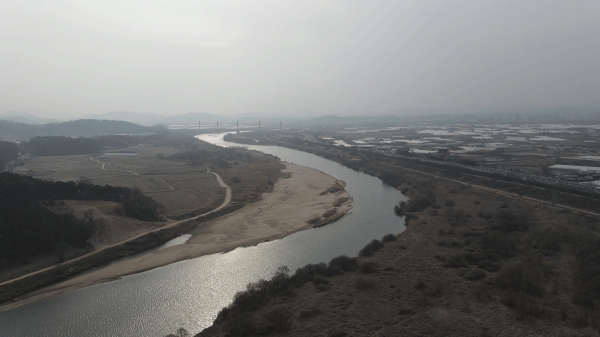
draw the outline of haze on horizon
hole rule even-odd
[[[575,105],[599,101],[600,75],[600,45],[597,39],[600,28],[600,2],[543,0],[521,1],[366,1],[322,0],[282,1],[164,1],[158,0],[0,1],[0,111],[24,111],[48,118],[67,118],[118,110],[174,115],[190,112],[204,112],[226,115],[248,112],[274,113],[291,116],[307,113],[348,115],[392,113],[415,107],[438,110]]]

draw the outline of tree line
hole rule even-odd
[[[19,153],[19,149],[17,144],[12,142],[0,141],[0,171],[3,171],[7,163],[18,158]]]
[[[24,144],[24,151],[33,155],[40,156],[64,156],[69,155],[92,154],[113,149],[123,148],[141,144],[150,144],[154,146],[160,146],[173,147],[188,150],[193,150],[197,149],[197,141],[194,137],[175,134],[165,130],[153,134],[141,135],[118,135],[74,138],[63,136],[44,136],[34,137]]]
[[[161,126],[148,127],[124,121],[102,120],[80,119],[81,120],[68,121],[57,123],[52,123],[41,125],[33,125],[3,120],[0,120],[0,134],[9,135],[16,139],[23,141],[36,136],[49,136],[64,135],[73,137],[120,134],[130,134],[156,132],[165,128]]]
[[[71,246],[80,248],[85,247],[90,236],[93,232],[96,224],[91,213],[83,219],[78,219],[73,215],[73,211],[59,200],[102,200],[119,202],[123,206],[117,211],[126,216],[146,221],[156,221],[161,220],[164,212],[163,207],[137,189],[122,187],[92,185],[84,182],[50,182],[3,171],[0,175],[0,268],[4,265],[9,265],[13,262],[38,254],[51,252],[57,245],[66,243]]]
[[[82,138],[73,138],[62,136],[43,136],[41,137],[34,137],[29,142],[25,143],[24,148],[25,151],[38,156],[59,156],[85,154],[101,152],[102,148],[101,144],[93,139],[81,137]]]

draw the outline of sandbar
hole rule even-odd
[[[199,223],[186,243],[111,264],[103,268],[82,274],[56,284],[36,290],[21,297],[18,301],[5,306],[2,310],[34,300],[117,279],[124,276],[145,271],[180,261],[205,255],[230,251],[238,247],[252,246],[262,242],[279,239],[294,233],[314,227],[317,221],[319,226],[343,217],[351,208],[352,198],[344,188],[327,191],[332,186],[345,186],[345,182],[338,180],[316,169],[288,163],[284,163],[287,167],[282,171],[289,174],[289,178],[282,178],[275,183],[272,192],[263,194],[262,200],[246,205],[239,210],[207,222]]]

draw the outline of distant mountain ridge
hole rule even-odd
[[[165,116],[154,114],[143,114],[132,112],[122,111],[124,112],[110,112],[105,114],[87,115],[83,117],[91,119],[114,120],[120,120],[148,126],[160,124],[165,126],[174,125],[196,125],[200,123],[203,125],[214,125],[218,122],[222,124],[234,124],[238,122],[242,125],[258,125],[258,121],[262,121],[266,124],[278,124],[280,120],[285,123],[289,123],[298,119],[294,118],[281,118],[259,113],[244,113],[235,115],[225,116],[208,113],[202,113],[192,112],[174,116]]]
[[[169,117],[164,117],[156,122],[160,124],[166,125],[179,124],[190,124],[205,123],[207,124],[212,123],[216,123],[217,121],[224,122],[229,122],[229,119],[226,117],[208,113],[188,113],[180,115]]]
[[[208,113],[187,113],[175,116],[167,116],[149,113],[140,113],[128,111],[116,111],[107,113],[87,115],[80,117],[84,119],[111,120],[116,120],[129,122],[148,126],[160,124],[164,125],[183,124],[197,124],[198,122],[207,123],[216,123],[216,121],[228,122],[230,120],[225,117]]]
[[[259,120],[263,126],[278,127],[279,122],[283,122],[283,127],[360,125],[366,127],[380,127],[410,123],[518,123],[560,123],[571,122],[600,123],[600,101],[580,105],[549,107],[518,107],[488,108],[473,106],[458,107],[441,110],[422,108],[408,108],[400,110],[372,113],[340,116],[331,114],[325,114],[318,116],[315,112],[301,111],[294,112],[292,117],[282,117],[272,113],[254,112],[242,113],[226,116],[203,112],[191,112],[174,116],[168,116],[152,113],[140,113],[129,111],[114,111],[101,114],[91,114],[82,116],[80,120],[120,121],[132,123],[145,127],[160,125],[166,126],[179,125],[197,125],[201,123],[203,127],[216,126],[217,121],[222,125],[226,124],[235,125],[238,121],[241,127],[258,126]],[[59,122],[54,119],[47,119],[23,112],[6,112],[0,115],[0,121],[4,120],[33,125],[38,125]]]
[[[45,124],[59,122],[59,120],[55,119],[42,118],[32,114],[20,111],[8,111],[0,114],[0,120],[4,120],[28,124]]]
[[[140,113],[128,111],[112,111],[107,113],[97,114],[91,114],[82,116],[77,119],[113,120],[122,121],[148,126],[151,125],[160,124],[155,122],[165,117],[159,114],[147,113]]]
[[[128,122],[120,121],[82,119],[82,120],[69,121],[65,122],[40,125],[33,125],[8,121],[0,120],[0,139],[23,141],[35,136],[54,136],[87,137],[103,135],[128,134],[132,134],[155,133],[165,128],[159,127],[148,127]]]

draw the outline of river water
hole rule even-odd
[[[377,178],[354,171],[332,161],[304,152],[272,146],[249,146],[250,148],[277,156],[284,161],[315,168],[347,183],[346,189],[354,198],[353,208],[350,214],[342,219],[325,227],[299,232],[282,239],[264,243],[251,247],[239,248],[227,253],[209,255],[179,262],[145,272],[124,277],[118,280],[31,302],[9,310],[0,311],[0,336],[121,336],[160,337],[184,327],[192,333],[196,333],[211,325],[219,310],[230,302],[237,291],[243,290],[248,283],[272,276],[279,266],[287,265],[292,271],[309,263],[328,262],[331,258],[344,254],[355,257],[360,249],[373,239],[379,239],[389,233],[397,234],[404,230],[404,219],[396,216],[393,211],[393,206],[406,197]],[[203,135],[198,138],[223,146],[238,146],[223,141],[222,135]]]

